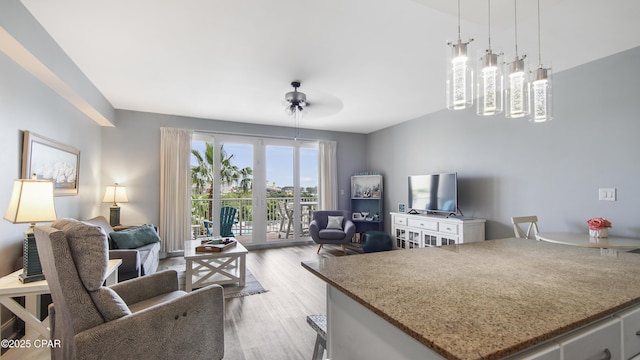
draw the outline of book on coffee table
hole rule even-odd
[[[202,244],[195,249],[197,253],[217,252],[221,252],[229,248],[236,246],[237,241],[232,239],[226,239],[221,241],[202,241]]]

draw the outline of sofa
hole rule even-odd
[[[84,222],[101,227],[109,237],[109,259],[122,259],[122,263],[118,270],[118,280],[123,281],[150,274],[155,273],[158,267],[160,250],[160,239],[155,231],[156,242],[152,235],[149,239],[140,241],[141,236],[149,237],[150,231],[144,227],[151,227],[156,231],[151,225],[145,225],[138,227],[129,228],[116,232],[111,226],[106,218],[101,215],[92,219],[84,220]],[[123,248],[123,243],[126,243],[126,248]],[[135,237],[139,234],[138,239]]]

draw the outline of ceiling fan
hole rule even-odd
[[[298,89],[301,85],[300,81],[294,81],[290,83],[294,90],[285,94],[285,99],[287,103],[287,107],[286,110],[287,114],[292,116],[297,119],[301,118],[305,107],[307,106],[306,99],[306,94],[298,91]]]
[[[285,106],[286,113],[294,118],[298,122],[302,117],[315,119],[333,115],[339,112],[343,109],[343,104],[341,100],[334,96],[315,89],[313,92],[313,103],[307,102],[307,95],[299,90],[302,82],[297,80],[290,83],[293,88],[293,91],[286,92],[284,102],[281,104]]]

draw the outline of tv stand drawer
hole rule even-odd
[[[438,230],[443,233],[458,235],[458,225],[456,224],[443,223],[439,223],[439,228]]]
[[[395,219],[394,223],[400,225],[407,225],[407,220],[409,219],[402,217],[395,217]]]
[[[436,221],[431,221],[419,219],[407,219],[408,221],[408,226],[413,227],[421,228],[421,229],[438,231],[438,222]]]

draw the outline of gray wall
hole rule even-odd
[[[58,217],[74,217],[98,214],[102,147],[101,140],[101,128],[54,92],[0,52],[0,72],[2,76],[0,83],[0,143],[2,147],[0,154],[0,162],[3,166],[3,170],[0,174],[0,210],[3,216],[9,203],[14,180],[21,178],[22,132],[26,130],[80,149],[80,175],[79,196],[55,197],[55,204]],[[13,224],[1,219],[0,224],[0,275],[4,275],[12,271],[14,262],[22,253],[21,243],[24,231],[28,228],[28,224]]]
[[[3,169],[0,173],[0,211],[3,216],[9,203],[14,180],[21,178],[22,132],[27,130],[77,148],[81,150],[80,161],[79,196],[55,197],[55,204],[58,218],[98,215],[100,170],[101,166],[101,128],[82,114],[50,89],[0,52],[0,71],[2,79],[0,83],[0,143],[2,147],[0,158]],[[13,271],[16,261],[22,254],[22,245],[23,233],[28,229],[28,224],[13,224],[0,219],[0,277]],[[2,320],[10,319],[10,313],[2,308]]]
[[[292,136],[293,128],[269,126],[192,118],[167,115],[118,110],[116,114],[118,126],[111,128],[104,128],[102,132],[103,151],[102,156],[103,165],[101,179],[103,184],[118,182],[126,185],[130,202],[121,204],[121,221],[128,223],[158,223],[160,214],[159,209],[160,177],[160,127],[186,128],[201,131],[279,137]],[[350,177],[354,172],[365,170],[366,158],[366,135],[301,129],[299,138],[337,141],[338,173],[339,187],[345,190],[343,195],[339,197],[339,208],[349,209]],[[104,205],[103,213],[108,215],[108,205]]]
[[[487,219],[487,239],[512,236],[510,216],[538,215],[541,231],[587,231],[585,221],[591,217],[601,216],[610,219],[613,224],[609,234],[640,237],[640,152],[638,110],[640,48],[636,48],[556,74],[553,79],[554,121],[537,125],[523,120],[506,119],[503,115],[484,118],[475,115],[475,109],[456,111],[441,111],[370,134],[367,141],[369,168],[383,172],[385,176],[385,209],[397,211],[397,204],[407,202],[407,175],[438,172],[459,172],[459,205],[464,215]],[[615,187],[618,191],[618,202],[598,201],[597,194],[600,187]],[[388,215],[385,228],[390,231]]]

